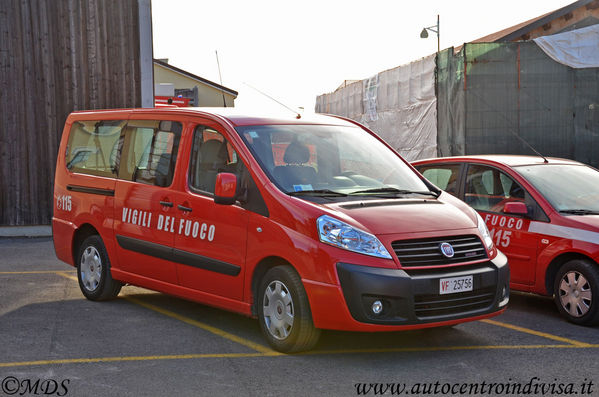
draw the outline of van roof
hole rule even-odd
[[[214,116],[226,120],[235,126],[290,124],[309,124],[351,126],[352,123],[334,115],[314,114],[303,114],[299,119],[290,111],[286,111],[267,113],[260,113],[253,111],[248,111],[233,107],[228,108],[220,107],[211,108],[207,107],[159,107],[155,108],[145,108],[102,110],[93,110],[72,112],[75,114],[96,114],[100,117],[109,115],[113,116],[121,112],[123,116],[130,117],[136,114],[159,113],[163,114],[168,113],[183,115]]]

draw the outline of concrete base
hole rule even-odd
[[[40,225],[38,226],[0,226],[0,237],[48,237],[52,236],[52,231],[51,226]]]

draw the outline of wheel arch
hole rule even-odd
[[[299,273],[295,267],[287,260],[281,257],[275,256],[270,256],[265,258],[264,258],[256,265],[252,274],[251,289],[251,313],[253,317],[257,317],[257,301],[255,298],[258,294],[258,290],[260,283],[260,281],[266,273],[272,268],[279,266],[288,266],[294,270],[299,276]]]
[[[561,266],[565,263],[571,260],[576,259],[587,260],[597,264],[592,258],[586,255],[580,253],[572,252],[568,252],[559,255],[552,260],[548,266],[545,272],[545,287],[548,295],[551,296],[554,294],[554,284],[555,278]]]
[[[84,240],[88,237],[92,235],[101,235],[95,227],[88,223],[84,223],[77,228],[73,236],[72,251],[73,262],[77,268],[78,264],[78,255],[79,249]]]

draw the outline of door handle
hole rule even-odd
[[[188,212],[192,212],[192,208],[183,206],[184,205],[178,205],[178,209],[182,211]]]
[[[172,202],[164,201],[160,201],[160,204],[163,206],[169,207],[173,207],[173,203]]]

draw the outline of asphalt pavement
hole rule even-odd
[[[474,395],[599,395],[599,327],[582,327],[568,323],[560,317],[551,298],[513,293],[507,312],[493,319],[466,323],[449,328],[387,333],[362,333],[325,331],[313,352],[285,356],[266,347],[256,320],[133,286],[125,286],[117,299],[109,302],[92,302],[85,299],[79,290],[74,269],[56,259],[50,238],[0,238],[0,395],[139,396],[272,396],[439,395],[469,394]]]

